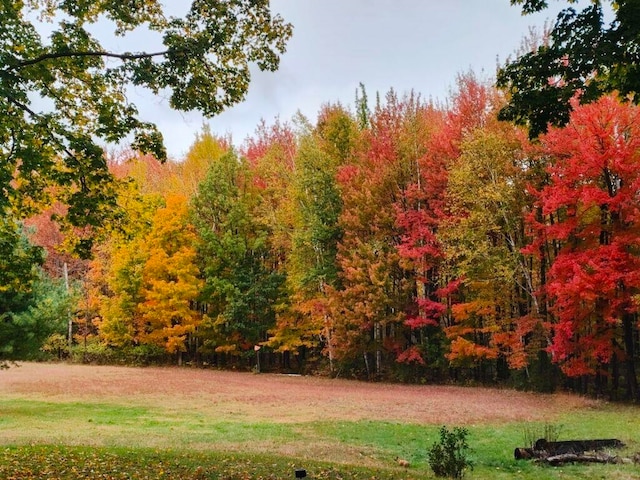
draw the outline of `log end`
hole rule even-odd
[[[514,453],[514,457],[517,461],[522,459],[526,460],[534,458],[535,455],[533,449],[529,448],[515,448]]]

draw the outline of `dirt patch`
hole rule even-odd
[[[0,396],[28,398],[50,401],[88,400],[163,407],[167,409],[206,409],[222,418],[239,417],[256,421],[303,422],[318,420],[351,420],[370,419],[428,424],[456,423],[469,425],[478,423],[524,421],[549,421],[560,413],[592,406],[593,401],[565,394],[546,395],[487,388],[470,388],[450,386],[422,386],[370,383],[313,377],[245,373],[185,368],[141,368],[25,363],[0,373]]]

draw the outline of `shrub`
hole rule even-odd
[[[59,360],[69,355],[69,348],[68,341],[67,337],[60,333],[54,333],[47,338],[40,350],[46,353]]]
[[[75,363],[100,364],[111,364],[115,363],[115,358],[116,354],[115,350],[110,347],[106,344],[100,341],[98,337],[88,337],[86,342],[82,340],[80,343],[73,345],[70,352],[71,360]]]
[[[73,346],[71,352],[71,360],[76,363],[101,364],[119,364],[140,366],[144,365],[161,364],[165,362],[168,357],[166,352],[162,347],[154,345],[146,344],[116,348],[105,343],[95,336],[87,339],[86,344],[83,340]]]
[[[562,425],[557,425],[546,423],[542,428],[535,426],[525,426],[523,433],[524,439],[524,445],[529,448],[534,448],[534,447],[538,439],[543,439],[549,442],[554,442],[558,441],[562,427]]]
[[[450,432],[444,425],[439,430],[440,441],[433,444],[428,453],[428,458],[429,464],[434,473],[438,477],[462,478],[467,468],[473,468],[473,464],[467,456],[469,446],[467,442],[468,430],[465,428],[455,427]]]

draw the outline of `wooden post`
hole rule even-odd
[[[73,339],[73,325],[71,313],[70,311],[67,312],[68,318],[68,341],[69,355],[71,355],[71,351]],[[63,267],[63,275],[66,291],[68,295],[70,289],[69,285],[68,270],[67,264],[68,263],[64,262]]]
[[[257,360],[256,367],[256,373],[260,373],[260,348],[262,348],[258,345],[256,345],[254,346],[254,350],[256,353],[256,362]]]

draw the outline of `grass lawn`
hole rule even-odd
[[[559,429],[560,439],[619,438],[628,446],[619,454],[629,456],[640,451],[640,408],[561,395],[541,395],[486,389],[375,384],[308,378],[185,369],[145,369],[28,364],[0,373],[0,479],[46,478],[171,479],[205,479],[294,478],[295,469],[307,469],[308,478],[363,479],[433,478],[427,459],[427,451],[437,438],[440,425],[467,427],[475,467],[464,478],[583,479],[640,479],[640,465],[573,465],[549,467],[512,459],[514,447],[524,447],[526,432],[542,432],[549,424]],[[398,456],[411,462],[409,468],[400,467],[395,460]]]

